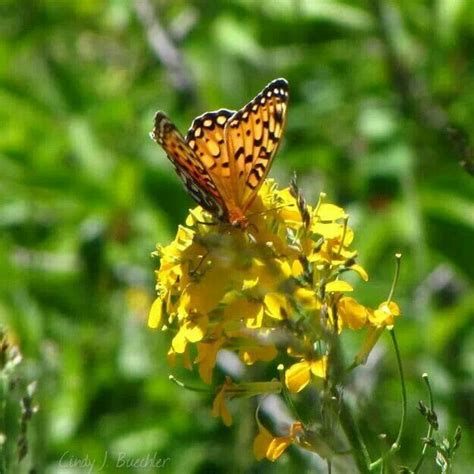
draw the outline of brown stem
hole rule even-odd
[[[180,51],[173,41],[171,37],[162,25],[158,15],[149,0],[135,0],[134,4],[137,15],[146,32],[149,45],[156,56],[166,69],[173,85],[175,89],[191,98],[196,96],[190,74],[186,69],[183,57]]]

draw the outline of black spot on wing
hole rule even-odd
[[[215,111],[207,112],[195,118],[192,123],[185,138],[186,142],[188,142],[196,138],[200,138],[202,135],[202,130],[213,130],[216,128],[224,128],[225,125],[230,117],[232,117],[236,112],[231,110],[225,109],[220,109]],[[197,129],[200,133],[196,134]],[[223,140],[220,142],[223,143]]]

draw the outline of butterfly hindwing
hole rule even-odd
[[[225,128],[225,140],[227,145],[234,191],[237,204],[244,213],[252,202],[258,190],[268,173],[273,159],[279,146],[286,122],[286,114],[288,102],[288,82],[284,79],[276,79],[270,83],[251,101],[243,108],[234,114],[228,121]]]
[[[183,182],[186,189],[194,200],[204,208],[220,219],[224,219],[226,215],[226,206],[212,178],[203,163],[195,154],[176,127],[163,112],[157,112],[155,116],[154,127],[151,136],[165,151],[168,157],[173,164],[177,173]]]

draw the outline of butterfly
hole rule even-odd
[[[205,113],[194,120],[185,137],[161,110],[155,114],[154,127],[150,135],[164,150],[191,197],[220,222],[228,223],[244,230],[249,224],[247,213],[270,169],[274,157],[278,149],[285,127],[289,94],[287,80],[280,78],[272,81],[253,99],[238,111],[223,109]]]

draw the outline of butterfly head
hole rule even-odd
[[[250,223],[248,219],[240,210],[241,209],[236,208],[229,211],[229,213],[228,220],[233,227],[236,228],[243,230],[247,229],[250,224]]]

